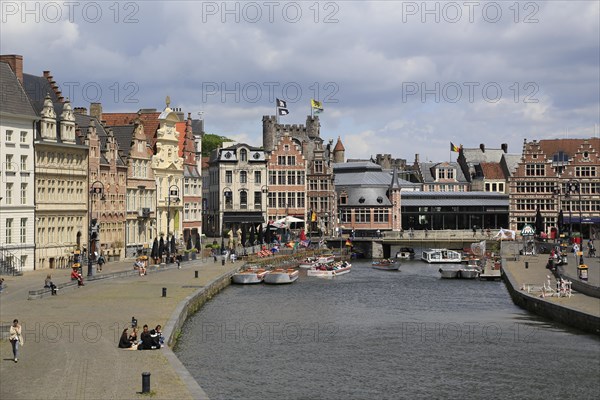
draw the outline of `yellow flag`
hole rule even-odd
[[[311,106],[313,109],[317,109],[322,110],[323,108],[322,103],[313,99],[311,99]]]

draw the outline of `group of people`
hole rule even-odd
[[[138,339],[138,330],[136,326],[132,327],[132,333],[128,334],[129,328],[124,328],[121,335],[118,346],[120,348],[143,350],[151,350],[160,349],[164,344],[164,339],[162,335],[162,329],[161,325],[157,325],[155,329],[149,330],[148,325],[144,325],[142,332]]]

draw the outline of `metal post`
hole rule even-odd
[[[194,274],[195,276],[193,277],[198,278],[199,273],[197,272],[199,271],[193,271],[196,273]]]
[[[167,289],[168,288],[164,287],[162,289],[162,297],[166,297],[167,295]]]
[[[170,191],[170,187],[168,188],[169,192],[167,200],[168,200],[167,215],[167,226],[166,230],[167,250],[167,263],[169,262],[170,256],[170,243],[169,238],[170,218],[170,204],[171,200]]]
[[[142,375],[142,392],[140,393],[149,393],[150,391],[150,379],[151,373],[149,372],[143,372]]]

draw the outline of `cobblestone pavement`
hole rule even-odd
[[[191,395],[162,350],[152,351],[135,351],[118,349],[117,345],[122,330],[130,325],[132,316],[136,317],[140,326],[148,324],[151,329],[159,324],[164,326],[179,303],[199,288],[223,274],[241,266],[240,262],[225,264],[211,261],[183,261],[181,270],[171,265],[159,272],[152,272],[143,277],[135,276],[94,281],[80,288],[61,291],[57,295],[28,301],[28,291],[42,288],[46,274],[51,272],[55,283],[69,282],[70,270],[46,270],[29,272],[20,277],[6,277],[6,287],[0,298],[0,323],[3,328],[3,338],[12,320],[18,318],[22,325],[25,342],[20,351],[18,363],[14,363],[10,343],[6,340],[0,341],[0,399],[124,399],[147,398],[141,395],[141,372],[151,372],[152,399],[192,399]],[[133,260],[105,264],[102,274],[132,269]],[[167,296],[162,298],[162,288],[167,288]],[[199,279],[194,278],[195,270],[199,271]]]
[[[548,276],[550,276],[551,287],[555,288],[555,279],[552,275],[551,271],[546,268],[549,254],[537,254],[539,255],[518,256],[516,261],[505,261],[504,266],[511,274],[514,279],[515,288],[520,288],[524,285],[530,285],[539,288],[548,283]],[[596,316],[600,316],[600,299],[589,296],[579,293],[574,293],[573,297],[545,297],[546,301],[562,305],[562,306],[581,311]],[[590,283],[597,281],[600,270],[600,266],[598,262],[598,258],[587,260],[587,264],[590,270]],[[513,249],[510,247],[517,247],[518,243],[505,243],[503,252],[504,256],[518,254],[518,249]],[[569,275],[576,276],[574,257],[571,255],[569,259]],[[533,291],[531,295],[541,295],[541,291]],[[525,268],[525,263],[528,263],[528,268]]]

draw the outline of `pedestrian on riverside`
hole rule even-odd
[[[473,233],[473,237],[475,237],[477,232],[477,228],[475,224],[472,229]]]
[[[579,248],[578,244],[576,243],[574,243],[573,248],[573,252],[575,257],[575,261],[577,261],[578,253],[580,249]]]
[[[101,254],[98,259],[97,264],[98,262],[98,272],[102,272],[103,266],[105,264],[105,260],[102,254]]]
[[[13,324],[10,328],[9,333],[9,340],[11,344],[15,363],[18,362],[18,354],[19,346],[23,346],[24,342],[23,337],[21,331],[21,327],[18,320],[14,318]]]

